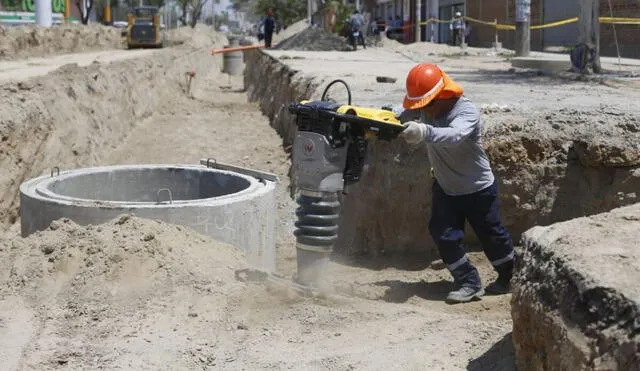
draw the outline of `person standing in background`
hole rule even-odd
[[[265,43],[265,48],[271,48],[272,43],[272,39],[273,33],[275,29],[275,20],[273,16],[273,12],[270,8],[266,13],[266,17],[263,22],[264,35]]]
[[[465,25],[464,23],[464,19],[461,14],[461,12],[456,12],[455,17],[451,20],[450,29],[452,32],[452,37],[451,44],[455,46],[461,41],[462,36],[462,32],[464,32]]]

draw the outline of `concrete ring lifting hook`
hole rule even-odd
[[[171,205],[173,201],[172,196],[171,190],[167,188],[162,188],[164,189],[159,189],[157,192],[157,202],[158,204],[161,203],[160,199],[160,195],[162,191],[166,191],[168,193],[169,197],[169,202]]]
[[[215,159],[207,158],[206,163],[207,168],[208,168],[212,167],[210,165],[211,162],[215,165],[217,161]],[[214,161],[211,161],[212,160]]]
[[[58,166],[56,166],[51,169],[51,177],[54,177],[54,170],[57,171],[56,177],[57,176],[59,176],[60,172],[60,170]]]

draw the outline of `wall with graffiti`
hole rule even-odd
[[[0,0],[0,10],[10,11],[35,12],[35,0]],[[65,5],[65,0],[51,0],[53,13],[64,13]]]

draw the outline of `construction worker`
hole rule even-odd
[[[272,38],[276,25],[275,19],[274,19],[272,10],[270,8],[266,13],[266,17],[263,22],[264,36],[265,44],[265,48],[271,48],[272,44]]]
[[[449,27],[452,32],[452,36],[451,45],[457,46],[461,42],[462,34],[465,28],[464,18],[462,16],[461,12],[456,12],[454,18],[452,19]]]
[[[348,21],[350,28],[349,40],[353,38],[353,32],[359,32],[358,39],[354,41],[356,43],[360,42],[366,50],[366,45],[364,37],[364,33],[362,31],[365,22],[364,18],[356,8],[352,14]]]
[[[481,298],[485,294],[478,271],[468,259],[462,243],[464,233],[465,219],[469,222],[481,242],[485,254],[498,274],[498,279],[486,287],[486,293],[505,294],[509,292],[515,258],[512,238],[501,222],[499,207],[500,203],[497,184],[487,156],[482,145],[482,123],[480,111],[470,100],[463,96],[463,89],[435,64],[421,63],[411,68],[406,79],[406,93],[403,104],[404,110],[419,114],[420,119],[404,122],[405,130],[400,134],[409,145],[425,144],[435,180],[432,186],[432,213],[429,224],[429,232],[437,245],[439,253],[459,288],[449,293],[447,302],[459,303]]]

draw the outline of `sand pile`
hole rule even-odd
[[[273,49],[278,50],[293,50],[316,51],[348,51],[352,49],[343,38],[332,34],[320,28],[312,27],[308,27],[302,31],[278,43]]]
[[[3,364],[10,369],[14,360],[26,355],[36,368],[54,365],[65,365],[72,368],[126,366],[130,360],[150,368],[154,361],[161,363],[163,357],[153,353],[181,351],[179,343],[184,340],[182,330],[191,325],[202,326],[203,320],[210,326],[224,325],[230,300],[244,292],[245,285],[236,280],[235,271],[245,267],[242,254],[231,246],[214,241],[185,228],[160,222],[124,215],[103,225],[82,227],[66,219],[53,222],[49,230],[37,233],[25,238],[0,242],[0,324],[23,328],[23,339],[0,340],[0,350],[24,341],[23,350],[14,354],[0,354]]]
[[[205,24],[197,24],[195,28],[188,26],[170,30],[167,31],[168,46],[169,45],[186,43],[192,47],[197,48],[209,47],[214,48],[219,48],[229,43],[225,34],[216,32],[212,27]]]
[[[274,33],[273,38],[274,43],[276,43],[289,38],[303,31],[309,27],[308,23],[306,19],[301,20],[296,22],[290,25],[285,29],[281,30],[278,34]]]
[[[67,24],[46,28],[41,28],[34,25],[15,27],[0,27],[0,59],[16,59],[30,57],[40,57],[49,55],[109,49],[121,49],[125,47],[126,39],[121,36],[121,29],[96,24],[88,25]]]

